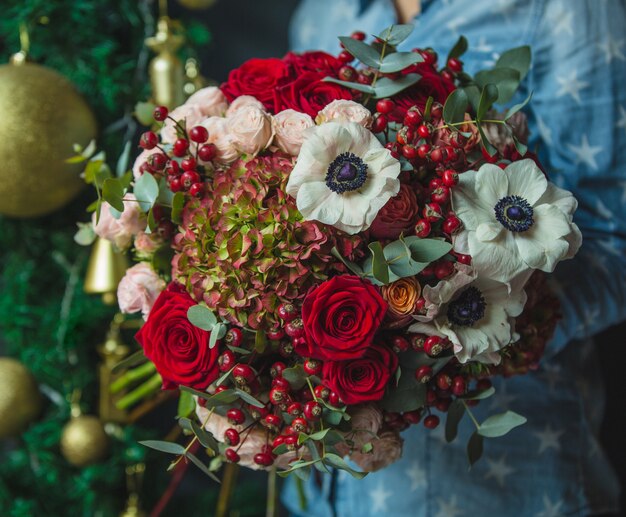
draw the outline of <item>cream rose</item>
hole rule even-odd
[[[372,115],[370,111],[360,104],[350,100],[340,99],[333,101],[323,108],[318,114],[315,120],[317,124],[333,121],[338,122],[354,122],[366,128],[370,128],[372,121]]]
[[[213,143],[217,149],[217,155],[216,160],[221,163],[228,164],[236,160],[240,154],[234,144],[234,139],[230,132],[227,119],[219,117],[210,117],[201,124],[208,130],[209,137],[207,143]]]
[[[150,155],[161,152],[157,147],[150,150],[144,150],[139,154],[134,163],[132,167],[133,176],[136,181],[142,174],[140,168],[146,161]]]
[[[185,103],[185,105],[196,106],[204,117],[217,116],[224,116],[229,106],[226,97],[218,87],[210,86],[199,90],[189,97]]]
[[[141,262],[128,269],[118,286],[117,294],[119,306],[122,313],[131,314],[141,311],[144,319],[147,319],[150,311],[160,293],[165,289],[166,284],[147,263]]]
[[[315,125],[313,119],[307,114],[298,112],[292,109],[287,109],[276,114],[272,120],[272,126],[275,134],[274,143],[278,146],[280,150],[294,156],[298,156],[304,137],[304,131],[309,128]]]
[[[262,150],[269,146],[273,138],[272,126],[270,116],[263,110],[251,105],[243,107],[236,112],[233,116],[226,119],[234,147],[243,153],[253,156],[257,154]]]
[[[99,220],[96,225],[96,214],[94,213],[92,219],[95,233],[102,238],[109,240],[118,248],[122,250],[126,249],[131,243],[133,237],[146,228],[146,220],[145,215],[141,212],[134,194],[125,194],[124,210],[118,220],[112,216],[110,203],[104,202],[101,207],[100,216]]]
[[[353,431],[351,438],[354,443],[354,448],[358,453],[366,443],[373,442],[377,439],[377,434],[383,422],[383,416],[381,411],[373,404],[363,404],[350,411],[351,419],[350,421]]]
[[[148,234],[142,231],[136,235],[134,243],[135,249],[139,254],[147,255],[155,252],[158,248],[164,244],[164,239],[157,233],[152,233]]]
[[[265,111],[264,105],[254,97],[249,95],[244,95],[234,99],[228,108],[226,113],[226,117],[230,117],[234,116],[236,112],[245,107],[253,106]]]
[[[185,104],[176,108],[170,112],[169,116],[176,121],[181,122],[184,120],[186,129],[190,129],[195,126],[200,125],[205,118],[200,108],[196,105]],[[175,123],[169,118],[167,118],[160,132],[162,142],[168,144],[172,144],[176,141],[178,137]]]

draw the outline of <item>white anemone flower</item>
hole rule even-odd
[[[485,164],[477,171],[469,171],[460,175],[458,185],[452,189],[452,207],[463,224],[463,229],[454,238],[454,250],[472,256],[472,264],[480,276],[485,276],[508,284],[518,275],[527,276],[533,268],[546,272],[552,272],[559,261],[572,257],[578,250],[582,241],[581,233],[572,218],[578,203],[571,193],[548,182],[539,167],[530,158],[509,164],[504,170],[492,164]]]
[[[431,292],[431,301],[439,304],[431,322],[423,322],[424,317],[419,317],[423,321],[409,326],[409,331],[448,338],[453,345],[454,353],[463,364],[469,360],[492,364],[499,364],[500,356],[497,352],[504,347],[518,340],[519,336],[514,329],[514,318],[521,313],[526,302],[526,295],[523,289],[510,292],[508,285],[486,278],[476,278],[476,273],[470,268],[460,270],[448,280],[441,281]]]
[[[287,193],[296,198],[297,208],[306,220],[316,220],[335,227],[349,234],[356,234],[368,228],[380,210],[390,198],[399,192],[400,184],[398,178],[401,167],[399,161],[392,157],[390,151],[382,146],[373,133],[355,122],[329,122],[308,129],[294,168],[291,173],[286,189]]]

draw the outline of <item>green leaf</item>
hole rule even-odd
[[[468,41],[464,36],[460,36],[455,44],[450,51],[447,57],[446,62],[452,58],[458,58],[466,52],[468,48]]]
[[[102,191],[102,198],[109,203],[112,207],[121,212],[124,212],[124,202],[123,204],[124,189],[119,180],[114,178],[108,178],[103,182]]]
[[[178,403],[177,414],[180,417],[187,417],[192,414],[195,409],[195,402],[192,395],[189,393],[181,390],[179,397]]]
[[[481,139],[481,144],[490,156],[494,156],[497,152],[497,149],[490,143],[485,134],[480,124],[477,124],[478,128]]]
[[[482,455],[483,451],[483,437],[476,432],[474,432],[471,436],[468,442],[467,447],[467,454],[470,467],[474,465],[478,461]]]
[[[286,444],[283,443],[273,449],[273,454],[277,455],[281,455],[286,453],[290,451],[289,450]]]
[[[264,404],[248,393],[244,391],[239,389],[234,389],[235,393],[243,400],[247,403],[256,407],[260,408],[264,408],[266,404]]]
[[[142,125],[146,126],[150,126],[154,122],[153,115],[154,108],[156,107],[155,104],[148,102],[137,102],[135,106],[134,113],[135,117]]]
[[[261,330],[257,330],[255,334],[255,341],[254,350],[259,353],[264,353],[268,343],[267,335]]]
[[[131,149],[131,142],[127,141],[121,154],[117,162],[116,167],[116,177],[122,177],[128,169],[130,153]]]
[[[479,122],[483,119],[484,116],[499,96],[498,89],[494,84],[489,83],[484,86],[482,90],[481,95],[478,106],[476,117]]]
[[[399,380],[397,387],[390,387],[381,402],[381,406],[388,411],[395,412],[402,412],[415,410],[424,406],[426,401],[426,386],[415,379],[413,375],[402,375]]]
[[[174,194],[171,190],[167,181],[165,178],[161,178],[158,183],[159,188],[159,192],[157,198],[157,202],[162,205],[167,206],[172,206],[172,202],[173,200]]]
[[[216,482],[221,484],[220,479],[212,472],[209,469],[202,461],[190,452],[186,452],[185,457],[187,458],[206,475]]]
[[[217,323],[213,328],[210,335],[209,340],[209,349],[213,349],[217,343],[218,339],[219,339],[217,330],[220,328],[224,328],[225,330],[225,325],[221,323]]]
[[[344,48],[358,60],[362,63],[373,68],[378,69],[380,65],[380,56],[379,52],[369,45],[363,42],[349,37],[343,36],[339,38]]]
[[[525,156],[525,155],[527,151],[527,146],[523,143],[519,141],[517,137],[513,134],[513,139],[515,147],[517,151],[521,156]]]
[[[519,78],[520,82],[524,79],[528,72],[530,67],[532,56],[531,50],[529,46],[523,46],[511,49],[504,52],[497,61],[495,66],[498,68],[510,68],[516,70],[519,74]]]
[[[388,55],[384,58],[380,67],[380,71],[384,73],[393,73],[398,72],[412,65],[423,61],[422,56],[414,52],[398,52]]]
[[[506,412],[489,417],[483,422],[481,424],[477,432],[482,436],[491,438],[503,436],[513,429],[527,422],[526,418],[512,411],[506,411]]]
[[[185,448],[181,445],[177,443],[163,441],[153,440],[147,440],[143,441],[139,441],[139,444],[143,445],[152,449],[165,453],[177,455],[181,455],[185,453]]]
[[[449,407],[447,414],[445,430],[445,438],[448,443],[452,442],[456,438],[458,431],[458,426],[465,412],[465,407],[460,400],[454,400]]]
[[[151,259],[151,264],[154,270],[163,274],[167,275],[171,274],[171,261],[174,255],[174,251],[170,245],[164,245],[157,249],[154,253]]]
[[[444,105],[443,114],[444,119],[447,124],[453,124],[461,122],[464,120],[465,113],[467,109],[469,101],[467,94],[463,89],[455,89],[448,97]]]
[[[373,97],[376,99],[391,97],[411,86],[417,83],[422,77],[418,74],[407,74],[398,79],[394,80],[387,77],[383,77],[378,80],[374,88],[375,92]]]
[[[154,217],[153,211],[153,207],[149,207],[151,208],[148,210],[147,219],[147,228],[146,232],[151,233],[155,231],[157,227],[157,224]]]
[[[522,102],[511,107],[506,113],[504,120],[508,120],[510,118],[516,113],[522,109],[529,103],[532,98],[533,94],[533,92],[531,92],[526,99]]]
[[[464,400],[482,400],[491,397],[495,392],[494,386],[489,388],[478,392],[476,391],[468,392],[464,396],[458,397]]]
[[[360,268],[357,264],[346,259],[341,255],[336,247],[331,248],[331,254],[339,260],[353,273],[358,276],[364,276],[364,273],[361,267]]]
[[[339,411],[332,410],[328,409],[324,409],[323,414],[324,420],[331,425],[336,426],[340,424],[343,419],[343,414]]]
[[[234,366],[226,372],[221,375],[215,382],[216,386],[219,386],[223,384],[224,382],[230,375],[234,369],[235,368]]]
[[[151,174],[147,173],[140,176],[135,182],[134,188],[133,190],[139,205],[142,211],[147,212],[154,204],[159,194],[159,187],[157,182]]]
[[[330,428],[326,428],[326,429],[321,430],[314,433],[308,436],[311,440],[323,440],[330,430]]]
[[[491,83],[496,85],[499,94],[496,102],[499,104],[505,104],[510,101],[520,84],[520,75],[518,71],[512,68],[497,68],[490,70],[484,70],[477,73],[475,77],[476,82],[481,88],[487,84]]]
[[[205,407],[213,407],[230,404],[239,398],[235,391],[236,390],[228,389],[212,395],[208,393],[196,390],[186,386],[181,386],[178,388],[182,391],[188,392],[206,401]]]
[[[371,442],[364,443],[361,449],[361,453],[367,454],[373,450],[373,446]]]
[[[374,242],[370,243],[368,247],[372,254],[372,271],[375,278],[384,284],[389,284],[389,269],[385,257],[381,243],[377,241]]]
[[[289,382],[292,389],[297,390],[301,389],[306,383],[306,375],[301,365],[299,364],[295,366],[284,370],[283,369],[282,377]]]
[[[452,245],[448,242],[437,239],[422,239],[416,236],[409,236],[404,239],[404,241],[411,252],[411,257],[414,261],[422,263],[430,263],[441,258],[445,255],[452,249]]]
[[[472,84],[463,88],[469,100],[470,104],[475,111],[477,111],[480,100],[481,94],[481,90],[476,85]]]
[[[335,78],[330,77],[326,77],[322,80],[325,82],[329,82],[337,84],[355,90],[371,95],[372,95],[376,92],[372,86],[354,82],[347,81],[343,81]]]
[[[405,40],[413,32],[414,28],[414,24],[395,24],[389,27],[388,27],[381,32],[377,37],[382,40],[393,46],[397,46]]]
[[[424,109],[424,115],[423,117],[426,122],[430,121],[431,117],[431,110],[434,99],[432,96],[429,96],[426,102]]]
[[[323,461],[330,466],[343,470],[347,472],[357,479],[362,479],[369,473],[365,472],[360,472],[353,469],[338,455],[332,453],[328,453],[324,456]]]
[[[114,365],[111,371],[114,375],[118,373],[129,368],[142,364],[148,361],[144,354],[143,350],[138,350]]]
[[[172,201],[172,206],[171,217],[172,221],[176,224],[182,224],[182,217],[181,217],[185,202],[185,196],[183,192],[178,192],[173,195]]]
[[[201,427],[201,425],[194,421],[191,421],[191,427],[194,434],[198,439],[202,446],[215,452],[219,451],[219,447],[218,443],[212,434]]]
[[[87,246],[92,245],[96,238],[96,236],[92,223],[77,223],[78,229],[74,236],[74,241],[78,244],[82,246]]]
[[[213,312],[209,308],[204,305],[197,304],[189,308],[187,312],[187,316],[190,322],[195,326],[206,331],[211,331],[217,323],[217,319]]]

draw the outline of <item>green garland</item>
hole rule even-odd
[[[96,345],[102,342],[114,309],[103,305],[99,297],[85,295],[82,284],[89,250],[78,246],[73,240],[77,221],[87,219],[84,209],[90,201],[86,195],[54,214],[34,220],[14,220],[0,216],[0,353],[18,358],[34,373],[46,397],[44,413],[18,440],[0,445],[5,449],[0,466],[0,516],[116,516],[122,510],[126,497],[124,467],[130,462],[143,461],[146,451],[135,443],[151,434],[136,427],[126,427],[122,436],[113,441],[110,457],[100,464],[81,469],[73,467],[59,454],[59,437],[70,416],[68,397],[75,388],[82,389],[81,404],[86,413],[96,413],[98,389]],[[55,69],[70,79],[87,98],[99,121],[101,140],[99,144],[112,160],[119,156],[126,142],[134,138],[131,114],[135,103],[147,97],[148,81],[145,72],[151,54],[143,45],[144,38],[154,32],[156,6],[149,0],[5,0],[0,21],[0,52],[5,60],[19,49],[18,27],[23,23],[29,28],[31,44],[29,56],[36,62]],[[154,455],[158,465],[149,465],[144,500],[148,509],[166,487],[165,460]],[[207,30],[196,24],[188,34],[189,46],[193,48],[208,41]]]

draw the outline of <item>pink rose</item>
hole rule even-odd
[[[146,161],[150,155],[161,152],[159,148],[156,147],[150,150],[144,150],[139,154],[134,163],[132,167],[133,176],[136,181],[143,173],[140,168]]]
[[[226,117],[230,117],[234,116],[236,112],[243,108],[251,106],[257,107],[259,109],[265,111],[264,105],[258,100],[254,97],[249,95],[243,95],[233,100],[233,101],[228,108],[226,113]]]
[[[372,121],[372,116],[370,111],[360,104],[350,100],[339,99],[331,102],[320,111],[315,119],[317,124],[333,121],[340,122],[354,122],[361,125],[366,128],[370,128]]]
[[[147,255],[151,254],[164,244],[164,239],[157,233],[152,233],[148,234],[142,231],[136,235],[134,243],[135,249],[138,253],[143,255]]]
[[[95,233],[102,238],[109,240],[118,248],[122,250],[126,249],[131,243],[133,236],[146,229],[146,221],[145,216],[141,211],[134,195],[129,193],[125,195],[124,206],[124,210],[118,220],[111,213],[111,207],[106,201],[102,204],[99,220],[96,225],[96,214],[94,213],[92,219]]]
[[[118,286],[117,294],[119,306],[122,313],[131,314],[141,311],[144,319],[147,319],[148,315],[158,296],[165,289],[166,284],[147,263],[141,262],[128,269]]]
[[[236,160],[240,155],[234,144],[234,139],[230,132],[229,125],[226,118],[219,117],[210,117],[201,124],[207,129],[209,134],[207,143],[213,143],[217,149],[217,155],[216,160],[221,163],[225,164],[229,164]]]
[[[194,106],[198,108],[204,117],[217,116],[224,116],[228,107],[228,102],[225,96],[218,87],[210,86],[199,90],[189,97],[185,103],[185,105]]]
[[[375,441],[382,424],[384,418],[379,408],[373,404],[362,404],[357,406],[353,406],[350,410],[352,431],[353,434],[351,438],[354,443],[354,448],[358,453],[364,444]]]
[[[371,441],[373,448],[369,453],[362,453],[357,451],[352,454],[351,458],[363,471],[372,472],[383,468],[400,459],[402,452],[403,440],[397,432],[391,431],[387,431]]]
[[[237,110],[233,116],[227,118],[228,128],[233,140],[233,146],[241,152],[251,156],[254,156],[264,149],[269,146],[273,138],[273,134],[270,116],[263,110],[255,106],[245,106]]]
[[[296,111],[292,109],[288,109],[278,113],[273,117],[272,124],[275,135],[274,143],[283,151],[293,156],[298,156],[304,137],[304,131],[309,128],[315,125],[313,119],[307,114]]]
[[[200,125],[205,118],[201,110],[197,105],[185,104],[176,108],[170,112],[169,116],[175,120],[182,123],[184,120],[185,126],[188,130],[195,126]],[[176,126],[172,120],[169,118],[165,120],[160,132],[162,143],[172,144],[177,140],[178,136],[176,130]]]

